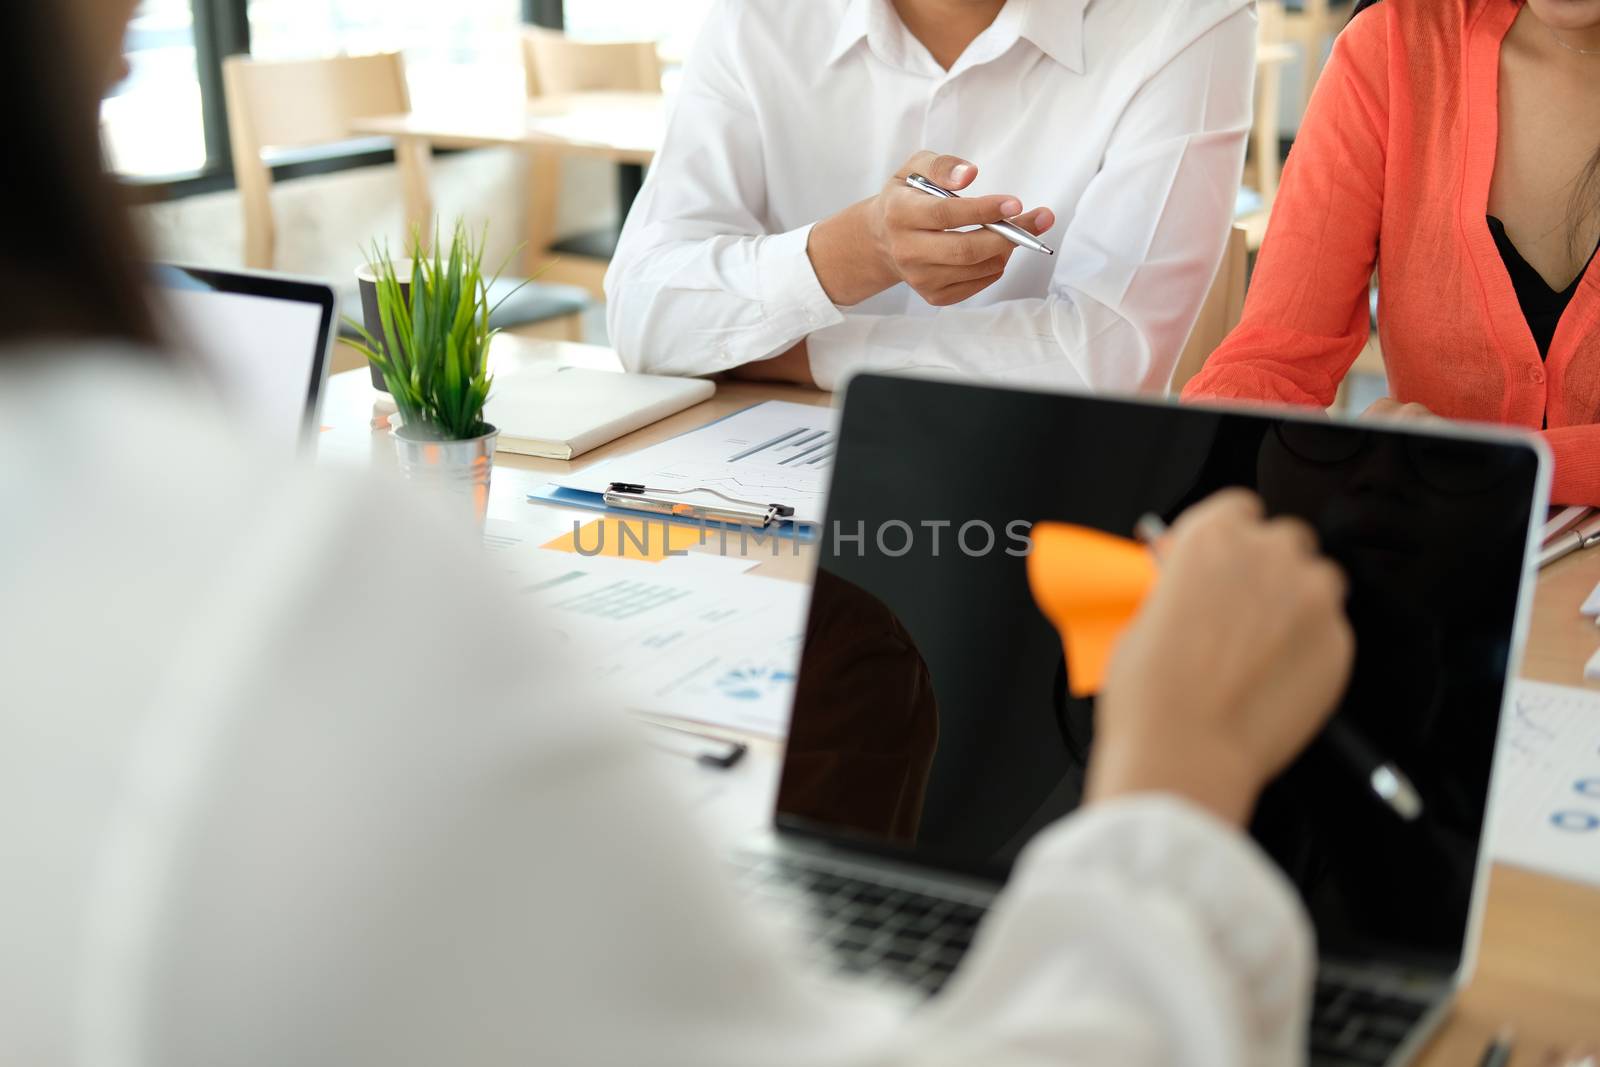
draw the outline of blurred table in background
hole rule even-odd
[[[515,99],[507,106],[485,101],[481,96],[437,97],[419,103],[411,112],[356,120],[351,126],[356,134],[416,142],[437,148],[517,147],[529,157],[527,238],[520,274],[532,277],[549,267],[540,280],[580,285],[599,295],[605,264],[614,248],[615,234],[594,235],[575,240],[569,250],[556,242],[561,162],[568,157],[598,158],[619,164],[619,224],[637,194],[645,167],[653,158],[666,132],[667,100],[662,93],[597,91],[548,95],[529,100]],[[408,224],[428,221],[408,218]]]

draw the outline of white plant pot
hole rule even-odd
[[[400,471],[403,477],[444,495],[463,498],[477,522],[482,523],[486,517],[494,455],[498,434],[497,428],[491,427],[486,433],[472,439],[449,441],[417,439],[408,436],[403,424],[393,431]]]

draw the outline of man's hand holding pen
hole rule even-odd
[[[932,306],[949,306],[972,296],[999,280],[1018,245],[995,232],[968,228],[1008,220],[1032,234],[1042,234],[1055,225],[1055,214],[1043,206],[1024,212],[1022,202],[1010,194],[941,199],[907,186],[905,178],[919,173],[947,191],[968,188],[977,176],[977,166],[957,157],[924,151],[913,156],[876,194],[814,225],[807,249],[821,286],[835,304],[849,307],[904,281]]]

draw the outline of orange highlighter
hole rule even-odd
[[[1160,517],[1148,513],[1135,525],[1141,542],[1066,523],[1040,522],[1032,528],[1032,546],[1027,565],[1029,585],[1036,603],[1062,636],[1071,696],[1082,698],[1100,691],[1118,639],[1133,619],[1158,578],[1158,562],[1152,547],[1167,531]],[[1374,794],[1405,822],[1415,821],[1423,812],[1423,799],[1407,775],[1344,720],[1336,717],[1327,723],[1321,737],[1335,755],[1365,779]]]

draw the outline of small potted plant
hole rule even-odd
[[[497,430],[482,417],[492,386],[487,354],[495,331],[490,329],[489,284],[483,270],[483,240],[474,242],[462,222],[457,221],[447,257],[435,233],[431,257],[421,246],[420,233],[412,233],[409,259],[393,260],[386,247],[373,246],[370,263],[359,273],[366,323],[348,320],[361,339],[355,344],[381,375],[394,402],[400,423],[393,433],[403,476],[472,495],[479,519],[485,515]]]

